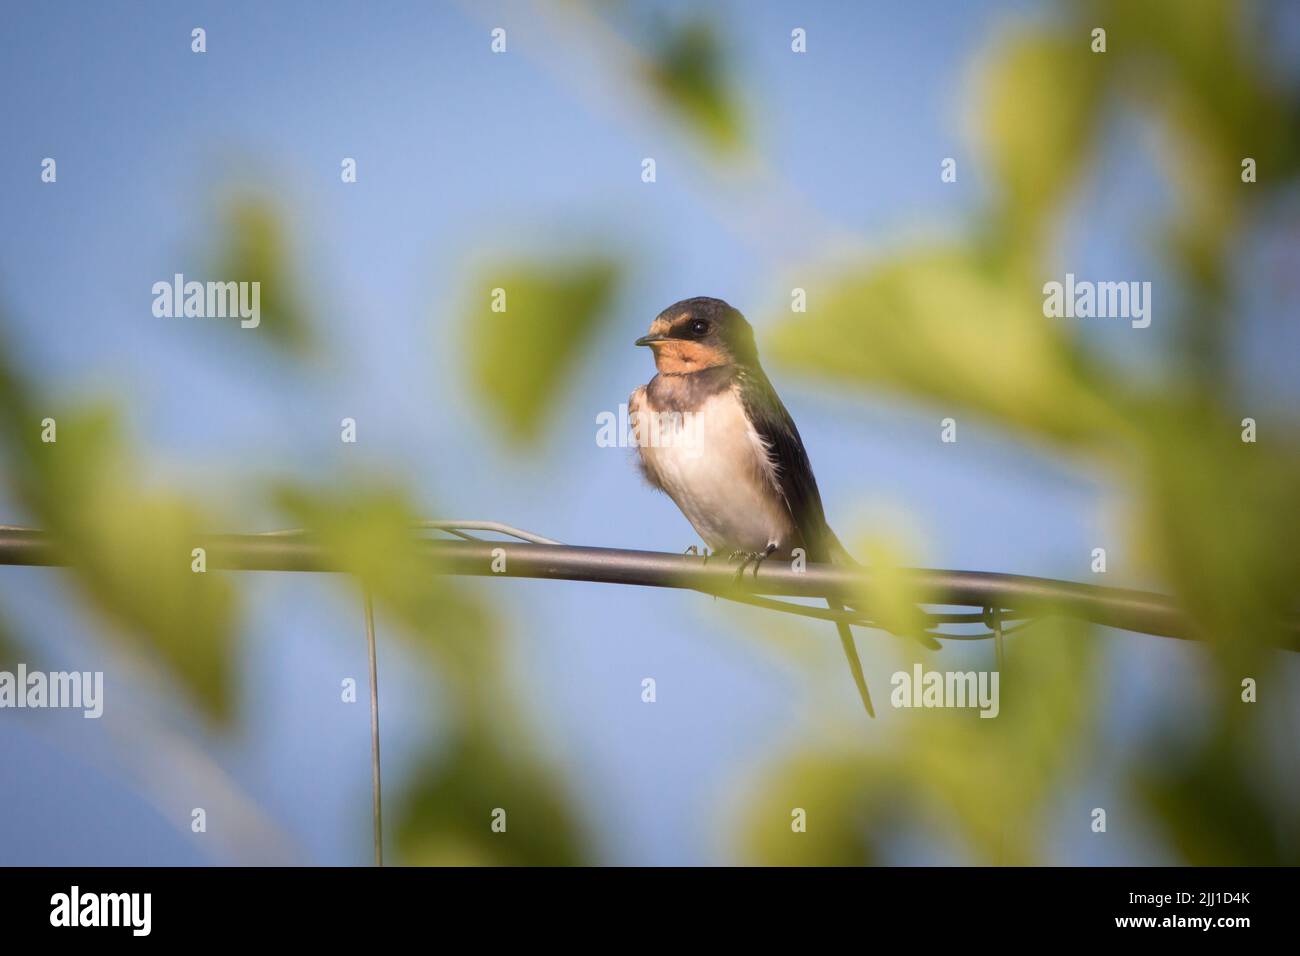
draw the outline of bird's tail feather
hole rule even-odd
[[[874,719],[875,714],[871,699],[855,644],[851,629],[847,624],[837,622],[837,626],[843,649],[863,703],[868,715]],[[837,609],[834,602],[828,602],[833,609]]]

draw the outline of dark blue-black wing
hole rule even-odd
[[[828,527],[820,494],[808,456],[794,421],[762,371],[745,369],[737,377],[739,395],[747,417],[756,433],[766,446],[774,468],[777,487],[801,536],[808,560],[815,562],[831,561],[833,549],[838,545]]]
[[[766,445],[775,468],[778,486],[802,539],[808,561],[857,564],[828,525],[817,484],[806,450],[792,418],[762,370],[747,369],[738,374],[739,394],[747,416],[756,432]],[[848,624],[838,623],[837,628],[856,683],[868,713],[875,716]],[[940,645],[930,634],[919,632],[911,635],[926,647],[936,650]],[[828,600],[828,605],[836,611],[843,607],[838,601]]]

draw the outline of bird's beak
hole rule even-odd
[[[635,341],[635,346],[649,346],[655,343],[667,340],[669,336],[661,334],[645,335]]]

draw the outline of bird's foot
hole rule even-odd
[[[746,569],[752,565],[753,569],[753,575],[756,579],[760,565],[776,550],[776,544],[770,543],[765,550],[760,552],[752,551],[733,551],[730,556],[731,561],[740,561],[740,565],[736,572],[735,581],[739,583]]]
[[[702,548],[692,545],[685,550],[684,555],[699,556],[703,557],[703,564],[707,566],[709,560],[713,555],[706,547]]]

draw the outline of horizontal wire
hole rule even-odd
[[[444,574],[580,581],[609,584],[686,589],[731,597],[732,584],[751,596],[768,595],[800,599],[837,598],[849,603],[879,575],[870,569],[818,563],[798,569],[767,563],[759,573],[734,582],[734,570],[663,552],[551,544],[550,539],[497,521],[423,521],[418,528],[454,535],[471,528],[515,537],[516,541],[434,538],[417,539],[433,573]],[[955,609],[926,612],[929,627],[979,625],[994,607],[1007,620],[1062,616],[1114,628],[1188,640],[1209,638],[1203,625],[1169,595],[1047,578],[995,572],[910,568],[898,571],[921,605]],[[337,572],[349,570],[339,556],[304,529],[286,529],[252,534],[224,533],[195,534],[195,543],[208,548],[211,568],[251,571]],[[0,565],[55,566],[72,563],[55,536],[41,530],[0,525]],[[1300,619],[1279,617],[1271,642],[1284,649],[1300,650]],[[864,614],[841,618],[819,608],[794,609],[779,603],[770,609],[869,627],[880,626]],[[983,640],[986,634],[957,634],[934,630],[930,635],[943,640]],[[508,563],[498,567],[494,560],[498,547],[507,550]]]

